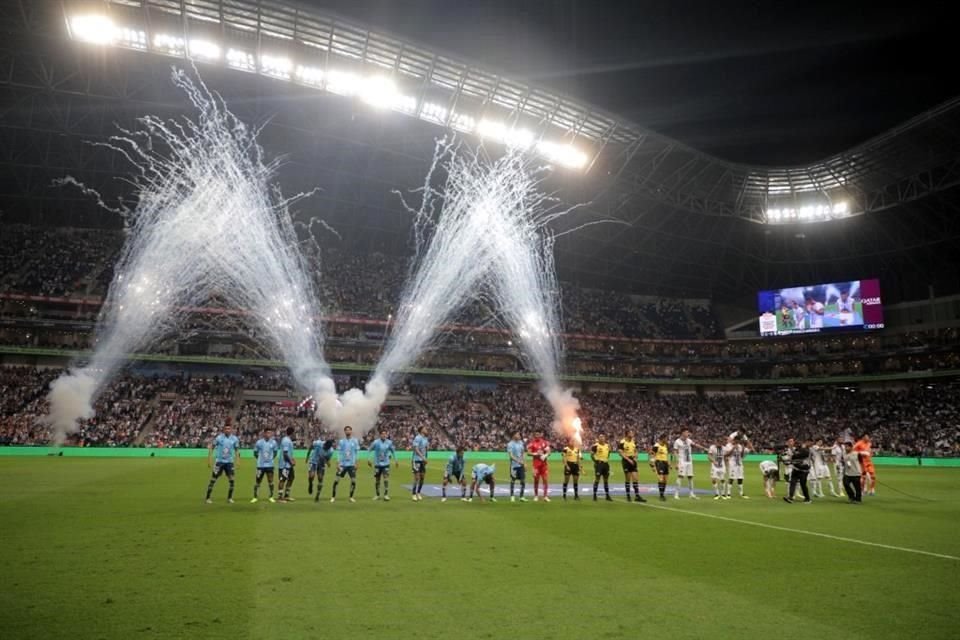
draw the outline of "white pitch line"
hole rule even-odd
[[[776,530],[825,538],[840,541],[923,555],[949,560],[960,561],[960,557],[916,549],[885,544],[850,538],[812,531],[791,528],[711,514],[674,508],[670,507],[645,503],[641,506],[690,515],[698,516]]]

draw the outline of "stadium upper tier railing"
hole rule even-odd
[[[629,193],[703,214],[739,217],[766,224],[811,222],[887,209],[960,184],[960,96],[856,147],[808,165],[789,167],[761,167],[720,160],[592,105],[509,77],[398,37],[388,35],[334,15],[292,3],[261,0],[69,0],[63,4],[67,32],[73,39],[96,46],[112,46],[216,64],[345,96],[494,142],[529,148],[557,164],[576,170],[590,171]]]

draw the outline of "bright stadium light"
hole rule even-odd
[[[461,113],[454,112],[450,127],[465,133],[473,133],[476,127],[476,120],[471,116]]]
[[[524,128],[514,128],[506,133],[504,141],[508,147],[517,148],[525,150],[530,149],[534,142],[534,133],[528,129]]]
[[[250,52],[233,48],[227,50],[226,59],[228,66],[232,68],[244,71],[252,72],[256,71],[254,55]]]
[[[393,80],[385,76],[377,75],[365,79],[362,83],[359,92],[360,99],[365,103],[376,108],[386,109],[392,107],[400,94],[398,89]]]
[[[336,70],[332,70],[327,73],[326,80],[326,90],[332,93],[345,96],[352,96],[357,94],[360,90],[362,86],[362,78],[355,73]]]
[[[504,141],[507,131],[507,127],[505,123],[484,118],[479,121],[476,126],[476,133],[482,137],[500,142]]]
[[[153,42],[154,49],[169,55],[182,56],[185,51],[185,44],[183,38],[168,34],[162,34],[155,35]]]
[[[260,61],[261,72],[265,75],[281,79],[289,79],[294,66],[292,61],[289,57],[263,54]]]
[[[587,155],[583,152],[570,145],[547,141],[540,141],[537,145],[537,152],[550,161],[563,166],[576,169],[582,168],[587,164],[588,159]]]
[[[848,202],[840,202],[833,205],[833,211],[834,215],[846,215],[848,212]]]
[[[445,106],[432,102],[425,102],[422,107],[420,116],[423,120],[442,125],[446,123],[449,111]]]
[[[94,14],[73,17],[70,22],[71,33],[75,39],[92,44],[105,45],[113,44],[116,39],[116,28],[112,20],[106,16]]]
[[[319,88],[323,86],[324,78],[324,72],[321,68],[301,65],[297,65],[295,72],[295,79],[302,84]]]
[[[220,47],[215,43],[211,41],[203,39],[190,39],[189,50],[191,57],[207,61],[216,61],[220,59],[221,53]]]

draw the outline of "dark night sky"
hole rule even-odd
[[[900,8],[884,8],[873,3],[767,1],[763,2],[639,2],[559,0],[303,0],[397,35],[406,37],[582,99],[723,158],[767,164],[802,164],[859,143],[960,93],[957,47],[960,31],[946,16],[946,4],[901,3]]]

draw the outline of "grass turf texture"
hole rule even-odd
[[[371,476],[361,467],[356,505],[348,503],[342,482],[337,504],[307,500],[305,469],[299,464],[293,504],[249,504],[254,469],[247,459],[239,469],[236,505],[225,504],[226,478],[219,481],[212,506],[202,503],[208,472],[202,459],[0,459],[0,481],[7,490],[0,500],[0,555],[4,584],[0,594],[0,628],[5,638],[299,638],[328,636],[446,638],[619,638],[623,637],[742,638],[777,636],[799,629],[802,636],[858,638],[957,637],[960,560],[928,556],[679,513],[690,511],[959,556],[960,470],[879,468],[881,482],[932,501],[912,499],[881,486],[879,496],[858,507],[830,497],[808,506],[764,499],[758,471],[748,468],[749,501],[669,500],[666,510],[618,502],[464,504],[430,499],[414,504],[401,486],[410,482],[406,464],[393,473],[393,502],[373,502]],[[442,465],[433,464],[427,482],[439,482]],[[707,486],[705,464],[697,467],[699,487]],[[641,481],[654,481],[648,469],[641,468]],[[554,483],[560,480],[558,464],[551,472]]]

